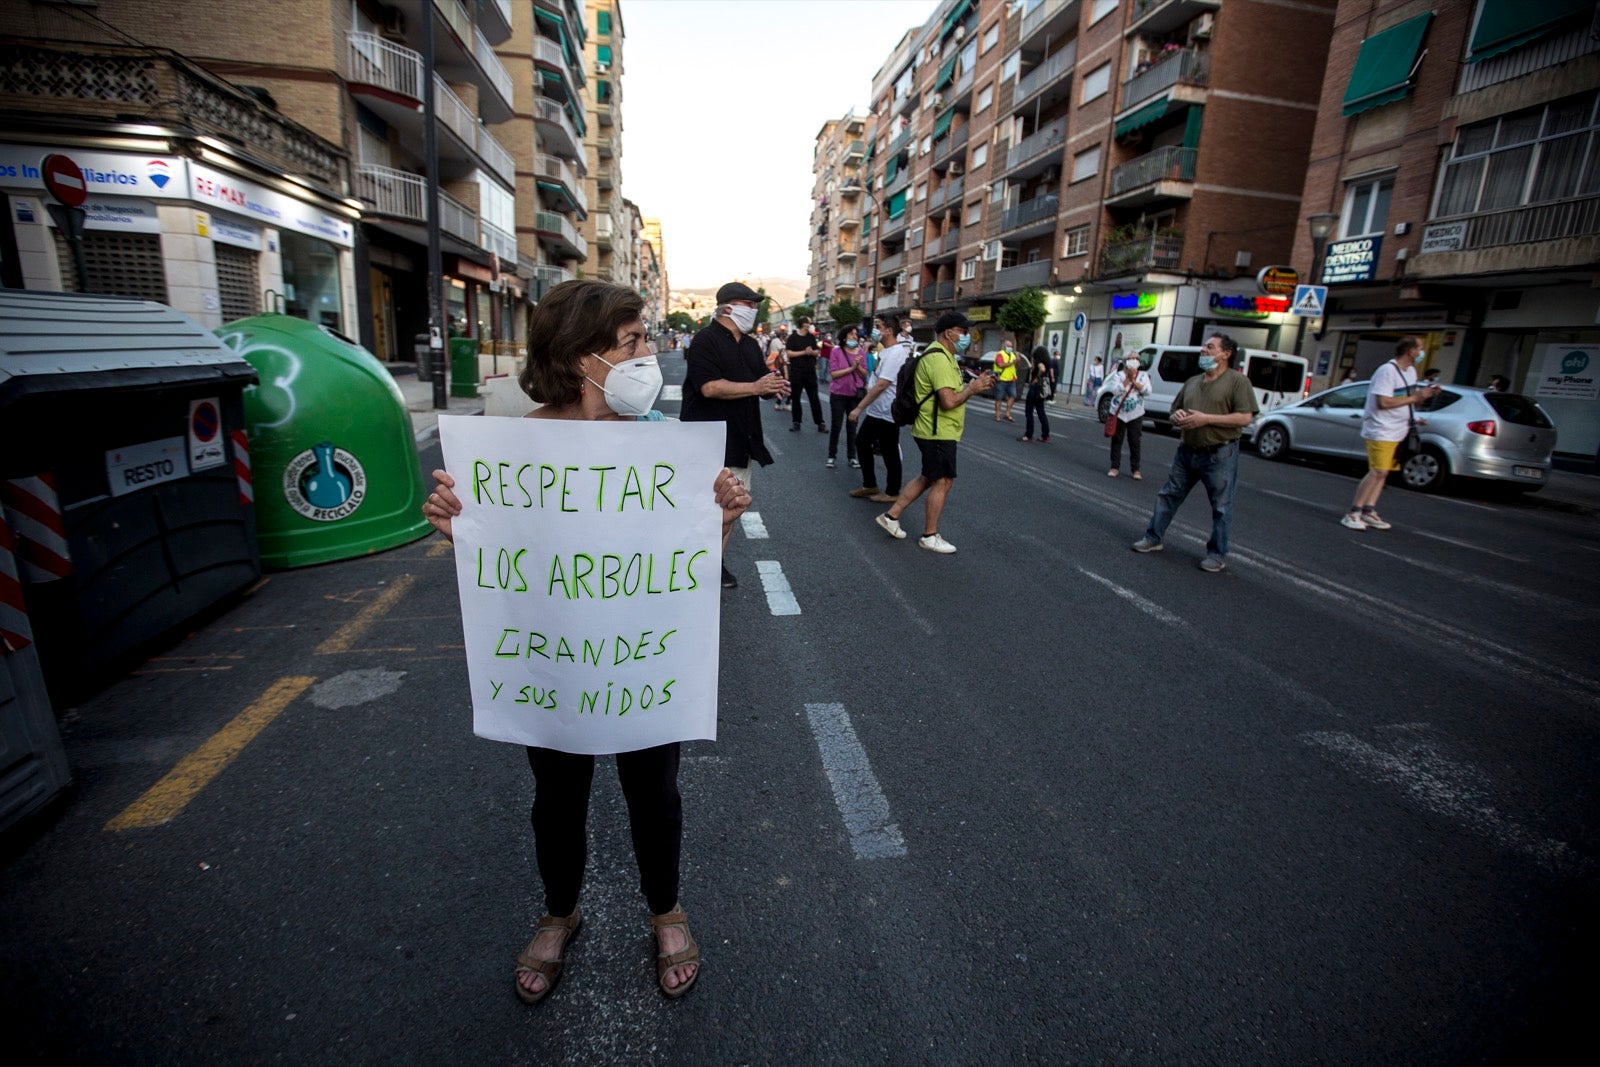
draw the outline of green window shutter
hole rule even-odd
[[[597,98],[600,103],[609,103],[611,99],[611,86],[609,81],[605,80],[597,80]]]
[[[953,105],[937,118],[932,133],[932,138],[936,141],[944,136],[950,129],[954,114]]]
[[[897,175],[899,166],[898,156],[890,156],[886,165],[884,180],[886,184],[892,182]]]
[[[1166,113],[1169,103],[1169,97],[1163,97],[1144,106],[1116,123],[1114,129],[1114,137],[1120,138],[1147,124],[1160,118]]]
[[[597,13],[597,33],[604,36],[609,36],[611,32],[611,14],[607,11],[601,11]]]
[[[869,213],[863,216],[862,229],[862,233],[863,239],[870,234],[872,226],[872,215]]]
[[[1202,129],[1204,107],[1200,105],[1191,105],[1187,115],[1183,148],[1197,149]]]
[[[1472,30],[1466,62],[1475,62],[1498,55],[1532,41],[1556,29],[1569,20],[1590,14],[1593,9],[1593,0],[1483,0],[1477,20]]]
[[[1411,87],[1413,74],[1420,60],[1422,40],[1434,15],[1429,11],[1365,39],[1362,44],[1343,101],[1342,114],[1347,117],[1405,98]]]
[[[938,91],[951,82],[957,60],[957,56],[951,56],[941,67],[932,89]]]
[[[973,0],[962,0],[952,11],[946,20],[940,33],[941,40],[948,35],[965,17],[972,10]]]
[[[612,48],[608,45],[597,45],[597,56],[598,62],[608,65],[612,63]]]
[[[898,218],[904,212],[908,190],[903,190],[890,198],[887,207],[887,216],[892,219]]]

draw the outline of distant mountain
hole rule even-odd
[[[788,307],[803,300],[807,289],[807,279],[769,278],[747,278],[742,280],[753,288],[763,289],[773,297],[779,306]],[[691,301],[695,305],[692,310],[703,313],[714,304],[716,288],[683,288],[674,286],[670,293],[669,309],[691,310]]]

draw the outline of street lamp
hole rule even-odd
[[[1322,261],[1328,239],[1336,229],[1339,219],[1338,214],[1318,213],[1307,217],[1307,223],[1313,247],[1313,257],[1311,274],[1308,282],[1313,286],[1319,284]],[[1299,319],[1295,349],[1296,354],[1303,355],[1302,349],[1307,317],[1302,315]],[[1326,304],[1323,309],[1323,317],[1327,314]]]

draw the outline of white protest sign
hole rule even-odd
[[[721,513],[712,491],[724,454],[725,430],[721,423],[606,422],[440,416],[439,429],[446,469],[454,476],[464,512],[452,521],[475,734],[486,738],[589,755],[631,751],[676,741],[715,738],[720,624]]]

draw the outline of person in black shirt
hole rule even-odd
[[[768,372],[760,345],[751,334],[760,298],[756,292],[739,281],[721,286],[716,295],[718,307],[712,322],[693,336],[685,352],[686,376],[679,420],[726,423],[725,466],[749,489],[751,484],[752,460],[764,466],[772,464],[772,457],[764,442],[760,421],[762,397],[787,395],[790,386],[780,375]],[[737,580],[724,564],[722,570],[723,588],[736,588]]]
[[[786,344],[789,367],[789,383],[793,398],[790,406],[793,416],[791,432],[799,431],[802,417],[800,402],[801,394],[809,394],[812,417],[819,432],[828,432],[823,418],[817,383],[818,342],[810,319],[802,318],[796,331],[791,334]]]

